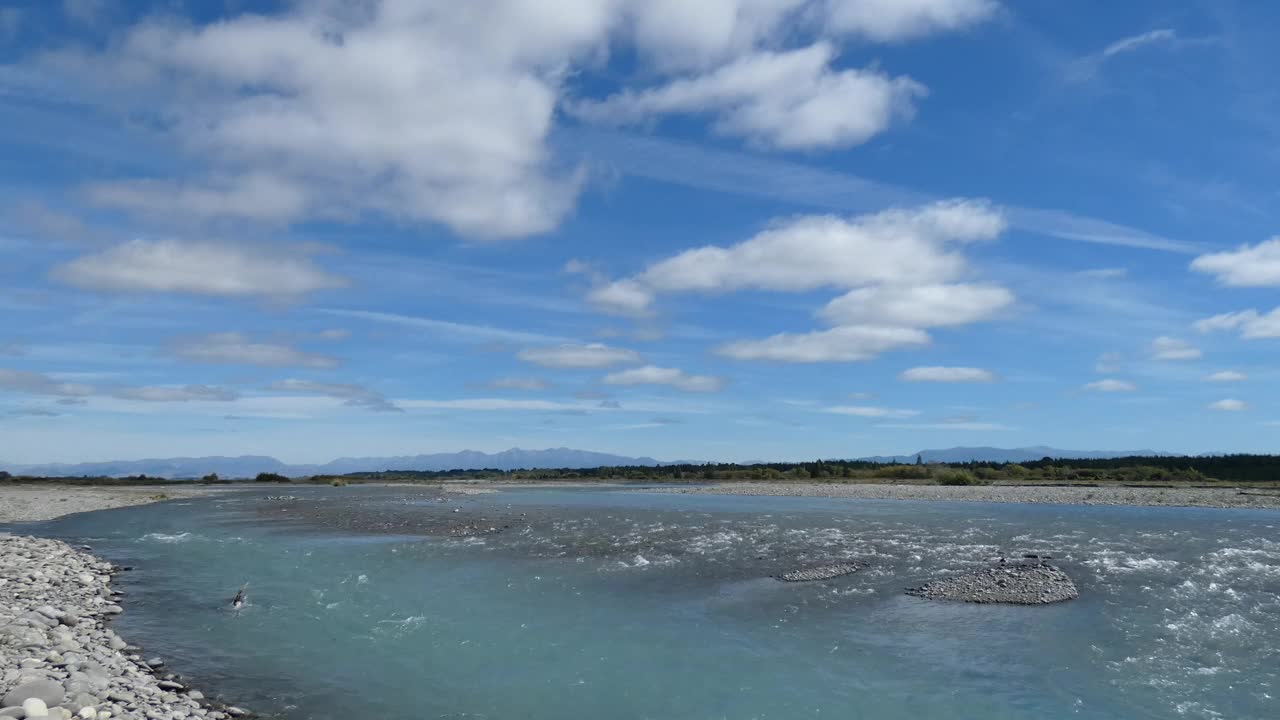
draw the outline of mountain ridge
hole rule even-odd
[[[103,476],[120,477],[140,474],[168,478],[198,478],[210,473],[229,478],[252,477],[264,471],[296,477],[321,474],[340,474],[389,470],[419,471],[587,468],[606,466],[648,466],[702,463],[698,461],[663,462],[647,456],[634,457],[561,447],[540,450],[510,449],[493,453],[469,450],[456,452],[392,456],[341,457],[321,464],[287,464],[271,456],[259,455],[155,458],[76,463],[53,463],[22,465],[0,462],[0,468],[11,473],[41,476]],[[908,455],[886,455],[855,458],[860,461],[887,463],[914,463],[918,455],[927,462],[1027,462],[1049,457],[1057,459],[1099,459],[1135,456],[1177,457],[1181,454],[1146,450],[1109,451],[1091,450],[1068,450],[1046,446],[1030,446],[1021,448],[961,447],[922,450]]]

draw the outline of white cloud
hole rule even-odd
[[[403,412],[403,410],[380,393],[362,385],[341,383],[328,383],[294,379],[289,379],[269,384],[266,389],[270,391],[296,393],[336,398],[344,401],[344,405],[363,408],[376,412]]]
[[[1217,315],[1195,322],[1195,328],[1201,332],[1239,330],[1243,339],[1259,339],[1280,338],[1280,306],[1268,313],[1262,315],[1255,309]]]
[[[153,180],[122,180],[89,184],[85,189],[90,201],[96,205],[129,210],[141,215],[159,218],[198,219],[235,218],[286,223],[301,217],[308,211],[306,191],[298,184],[264,172],[251,172],[243,176],[219,179],[204,185]]]
[[[983,320],[1011,304],[1015,297],[1005,288],[991,285],[937,284],[912,286],[890,285],[856,289],[832,301],[819,312],[823,318],[836,325],[878,324],[921,328],[962,325]]]
[[[993,0],[829,0],[825,4],[827,13],[826,26],[830,31],[860,35],[872,40],[884,42],[901,41],[937,32],[960,30],[987,19],[995,14],[1000,5]]]
[[[633,122],[664,114],[714,114],[714,129],[721,134],[746,138],[754,143],[782,149],[838,148],[860,144],[887,129],[895,119],[911,117],[914,100],[927,94],[923,86],[907,77],[893,78],[877,70],[833,70],[836,48],[824,41],[805,48],[781,52],[761,51],[738,59],[705,74],[678,79],[660,87],[639,91],[627,90],[600,101],[581,101],[572,106],[575,115],[594,122]]]
[[[1246,403],[1238,399],[1223,399],[1207,405],[1209,409],[1221,411],[1234,412],[1244,411],[1250,408]]]
[[[735,359],[803,363],[826,362],[848,362],[869,360],[884,352],[901,348],[920,347],[929,344],[929,336],[921,330],[912,328],[868,326],[848,326],[801,334],[783,333],[759,340],[736,341],[719,347],[716,353]]]
[[[242,364],[277,367],[291,366],[317,368],[334,368],[339,363],[335,358],[306,352],[285,344],[253,341],[241,333],[227,332],[185,339],[173,344],[172,351],[175,356],[190,361],[217,364]]]
[[[1208,375],[1205,379],[1210,382],[1224,383],[1244,381],[1248,379],[1247,375],[1241,372],[1227,370],[1229,371],[1221,371]]]
[[[526,391],[541,391],[550,389],[554,386],[545,380],[539,378],[519,377],[502,377],[491,381],[486,385],[493,389],[521,390]]]
[[[751,289],[797,292],[829,287],[848,289],[881,284],[928,284],[953,279],[965,269],[965,259],[950,246],[957,243],[994,239],[1005,227],[1001,214],[983,202],[952,200],[907,210],[895,209],[848,219],[835,216],[806,216],[781,222],[743,242],[729,247],[706,246],[685,251],[652,265],[634,278],[618,282],[637,284],[654,293],[697,292],[725,292]]]
[[[185,242],[173,240],[134,240],[98,253],[83,256],[55,268],[52,273],[53,278],[80,288],[103,291],[132,292],[175,292],[219,296],[294,296],[320,290],[346,287],[347,280],[326,272],[305,256],[260,248],[205,242]]]
[[[954,367],[932,366],[930,367],[915,367],[904,371],[899,375],[899,379],[910,382],[974,383],[990,383],[996,381],[996,376],[988,370],[972,367]]]
[[[1213,275],[1220,284],[1236,287],[1280,287],[1280,237],[1276,237],[1253,246],[1242,245],[1234,250],[1207,254],[1197,257],[1190,265],[1192,270]]]
[[[1088,390],[1111,393],[1137,391],[1137,386],[1131,382],[1122,380],[1108,378],[1086,384],[1084,388]]]
[[[556,156],[550,144],[572,80],[603,68],[611,55],[635,58],[633,76],[653,85],[650,89],[627,90],[593,107],[619,114],[711,111],[717,130],[783,148],[833,147],[861,142],[909,111],[923,88],[907,77],[894,78],[877,67],[837,68],[838,44],[852,38],[874,42],[894,42],[968,27],[995,14],[995,0],[642,0],[488,0],[482,3],[411,0],[368,0],[357,4],[317,0],[282,4],[279,12],[236,12],[202,25],[150,13],[101,52],[65,50],[44,55],[33,67],[105,106],[158,117],[151,127],[165,128],[181,152],[216,169],[206,178],[129,180],[92,186],[91,194],[104,204],[185,219],[229,217],[282,222],[381,213],[396,220],[439,223],[469,237],[514,237],[550,231],[572,210],[585,175]]]
[[[1113,43],[1105,48],[1102,52],[1102,57],[1110,57],[1120,54],[1133,51],[1143,47],[1155,44],[1171,42],[1177,40],[1177,35],[1175,29],[1161,28],[1124,38]]]
[[[641,356],[633,350],[613,347],[598,343],[585,344],[587,345],[564,344],[550,347],[525,349],[518,352],[517,357],[524,361],[547,367],[577,369],[596,369],[643,362]]]
[[[607,374],[602,381],[606,384],[615,385],[633,385],[646,384],[667,385],[686,392],[717,392],[725,386],[724,378],[705,375],[691,375],[674,368],[665,368],[649,365]]]
[[[588,301],[601,310],[608,313],[641,317],[649,314],[654,298],[654,292],[635,280],[621,280],[595,287],[587,295]]]
[[[88,396],[93,393],[93,388],[84,384],[61,382],[41,373],[4,369],[0,369],[0,391],[8,391],[39,395],[73,398]]]
[[[1202,351],[1184,340],[1166,336],[1156,338],[1151,344],[1151,351],[1153,358],[1161,360],[1187,360],[1196,359],[1202,357]]]
[[[872,406],[830,406],[822,409],[828,413],[870,418],[908,418],[921,414],[914,410],[896,409]]]
[[[200,401],[229,402],[238,399],[238,393],[224,388],[202,385],[187,385],[183,386],[148,386],[119,388],[110,392],[111,396],[120,399],[150,402],[185,402]]]

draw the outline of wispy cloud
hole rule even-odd
[[[179,340],[171,346],[171,353],[178,358],[195,362],[218,364],[241,364],[274,367],[285,367],[289,366],[319,368],[333,368],[339,364],[336,358],[324,355],[306,352],[282,343],[255,341],[240,333],[226,332]]]
[[[65,397],[80,397],[87,396],[93,393],[93,388],[84,384],[62,382],[40,373],[4,369],[0,369],[0,391],[4,390],[29,394]]]
[[[855,213],[875,211],[886,207],[921,204],[940,199],[940,195],[761,155],[707,148],[676,141],[608,131],[573,129],[560,132],[556,143],[566,154],[575,154],[590,162],[603,163],[617,172],[682,186],[794,203],[801,205]],[[1200,246],[1123,225],[1061,209],[1008,206],[1000,207],[1012,228],[1072,241],[1122,246],[1184,254],[1200,253]]]
[[[468,341],[477,341],[521,343],[540,343],[565,342],[567,338],[490,326],[460,323],[416,316],[385,312],[329,308],[319,308],[315,311],[333,316],[410,327],[428,331],[437,335]]]
[[[1233,412],[1239,412],[1249,409],[1248,404],[1241,400],[1229,398],[1220,400],[1209,404],[1209,409],[1220,411]]]
[[[1128,381],[1110,378],[1088,383],[1084,385],[1084,389],[1093,391],[1109,393],[1128,392],[1132,392],[1137,390],[1137,386],[1133,383]]]
[[[823,408],[823,412],[844,415],[869,418],[906,418],[920,415],[919,411],[871,406],[833,406]]]
[[[1112,43],[1102,50],[1101,55],[1105,57],[1111,57],[1123,53],[1132,52],[1146,46],[1174,42],[1178,37],[1175,30],[1170,28],[1160,28],[1123,38]]]
[[[266,389],[275,392],[285,392],[324,396],[342,400],[344,405],[363,408],[376,412],[403,412],[403,410],[380,393],[362,385],[345,383],[330,383],[293,379],[289,379],[269,384]]]

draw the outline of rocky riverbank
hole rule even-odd
[[[112,718],[179,720],[186,718],[228,719],[249,714],[241,708],[211,705],[199,691],[187,687],[175,676],[165,672],[160,658],[144,659],[140,649],[130,646],[108,627],[111,618],[122,611],[110,586],[113,565],[59,541],[0,533],[0,707],[0,718],[33,718],[105,720]]]
[[[688,494],[713,494],[939,501],[1089,505],[1112,505],[1275,509],[1280,508],[1280,491],[1244,490],[1232,487],[1213,488],[1100,486],[1096,487],[1029,485],[948,486],[907,484],[735,482],[700,486],[646,488],[645,492]]]

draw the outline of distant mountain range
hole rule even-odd
[[[923,450],[910,455],[864,457],[858,460],[885,463],[914,463],[918,455],[926,462],[958,463],[963,462],[1025,462],[1041,460],[1046,457],[1057,459],[1103,459],[1136,456],[1177,457],[1177,453],[1166,453],[1147,449],[1141,450],[1107,451],[1085,450],[1068,450],[1044,446],[1016,448],[974,447],[957,447],[946,449]]]
[[[213,472],[224,478],[252,477],[261,472],[272,472],[294,477],[321,474],[340,474],[388,470],[436,471],[458,469],[496,469],[500,470],[566,468],[587,468],[603,466],[654,466],[661,463],[650,457],[631,457],[565,448],[530,450],[515,448],[492,454],[474,451],[406,456],[341,458],[319,465],[287,464],[268,456],[173,458],[38,465],[17,465],[0,462],[0,468],[14,474],[46,476],[104,476],[119,477],[143,474],[154,477],[175,478],[197,478]]]
[[[340,474],[389,470],[428,471],[491,469],[504,470],[574,468],[590,468],[602,466],[651,466],[673,464],[695,464],[699,461],[661,462],[650,457],[631,457],[565,448],[530,450],[515,448],[492,454],[476,451],[385,457],[344,457],[322,464],[287,464],[269,456],[250,456],[147,459],[66,464],[19,465],[0,462],[0,468],[14,474],[45,476],[104,476],[119,477],[135,475],[170,478],[198,478],[213,472],[224,478],[247,478],[262,472],[272,472],[294,477],[322,474]],[[858,460],[886,463],[914,463],[918,454],[926,462],[1028,462],[1048,457],[1064,459],[1093,459],[1135,456],[1177,456],[1150,450],[1114,451],[1082,451],[1036,446],[1019,448],[967,447],[927,450],[908,455],[863,457]]]

